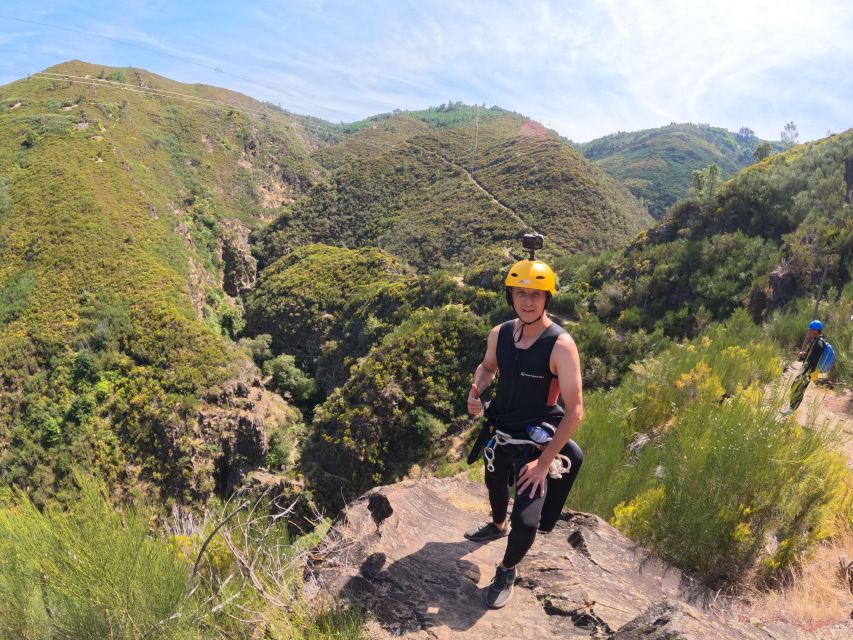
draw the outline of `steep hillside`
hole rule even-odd
[[[182,85],[137,69],[112,69],[75,61],[0,88],[0,459],[8,477],[43,498],[62,488],[75,464],[99,468],[108,476],[150,481],[177,499],[205,498],[215,486],[225,491],[240,471],[264,459],[264,412],[282,412],[262,391],[255,365],[226,338],[239,328],[240,309],[222,288],[236,295],[253,282],[255,267],[245,242],[250,231],[313,184],[324,171],[313,160],[289,116],[233,92],[197,85]]]
[[[720,168],[722,177],[727,178],[755,161],[754,154],[756,147],[763,142],[748,130],[736,134],[721,128],[688,123],[674,124],[663,127],[633,132],[619,132],[575,146],[588,158],[592,160],[626,187],[645,204],[654,218],[660,218],[667,209],[678,200],[687,197],[692,178],[692,172],[714,163]],[[780,151],[782,147],[780,143],[771,143],[773,150]]]
[[[564,271],[565,280],[575,279],[576,286],[590,287],[587,301],[600,317],[616,322],[625,330],[660,327],[669,335],[687,335],[711,320],[724,318],[746,304],[757,321],[802,295],[815,295],[825,272],[824,290],[839,291],[851,281],[850,261],[853,249],[853,129],[841,134],[799,146],[766,159],[738,173],[715,192],[704,194],[701,201],[688,201],[670,209],[665,218],[618,256],[579,268],[575,263]]]
[[[338,143],[318,150],[314,157],[330,171],[328,181],[317,185],[257,237],[259,261],[266,265],[298,246],[318,241],[347,247],[378,246],[410,261],[419,271],[428,272],[440,266],[460,266],[487,255],[502,256],[524,231],[533,229],[546,235],[550,249],[560,252],[596,251],[624,246],[651,222],[632,196],[601,171],[594,168],[554,133],[523,117],[498,110],[484,110],[481,115],[468,109],[445,124],[436,111],[401,113],[367,120]]]

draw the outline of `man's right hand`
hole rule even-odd
[[[472,383],[467,402],[467,408],[470,415],[475,416],[480,415],[483,411],[483,404],[479,396],[479,392],[476,385]]]

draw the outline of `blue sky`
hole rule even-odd
[[[853,3],[843,0],[715,0],[586,0],[503,2],[424,0],[420,2],[298,0],[275,2],[88,1],[4,0],[0,12],[0,86],[73,57],[110,66],[137,66],[177,80],[225,86],[294,111],[336,121],[350,121],[397,108],[415,109],[454,100],[500,106],[524,113],[574,140],[585,141],[605,134],[689,121],[736,129],[747,125],[763,138],[778,139],[784,124],[792,119],[799,127],[801,142],[853,127]]]

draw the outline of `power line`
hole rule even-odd
[[[89,78],[67,74],[61,74],[50,72],[36,72],[30,77],[41,77],[47,79],[60,80],[79,85],[129,91],[150,96],[180,100],[201,106],[211,106],[227,108],[263,117],[276,110],[271,107],[267,107],[268,111],[255,110],[225,102],[152,87],[143,87],[123,82],[99,78]],[[309,121],[289,112],[283,112],[283,115],[293,118],[291,125],[305,128],[324,133],[330,133],[329,129],[333,131],[339,126],[329,122],[329,128],[314,124]]]
[[[232,109],[260,116],[268,115],[265,111],[254,110],[227,103],[185,94],[180,94],[175,92],[159,93],[157,89],[141,87],[119,82],[73,76],[61,74],[38,72],[32,77],[42,77],[48,79],[61,80],[80,85],[104,88],[112,88],[134,92],[154,97],[167,98],[184,101],[201,106],[212,106]]]
[[[66,80],[78,80],[106,85],[116,85],[117,87],[139,89],[167,97],[174,97],[187,98],[196,101],[202,101],[221,106],[232,106],[231,104],[209,98],[152,87],[147,87],[139,85],[132,85],[126,82],[101,78],[94,79],[90,77],[67,74],[62,74],[50,72],[35,72],[35,76],[47,77]]]
[[[276,88],[258,82],[249,78],[228,72],[218,67],[213,67],[183,56],[178,55],[159,49],[138,44],[117,38],[101,35],[70,27],[13,17],[0,14],[0,19],[36,25],[79,34],[89,37],[102,39],[176,59],[191,64],[262,87],[283,96],[290,96]]]

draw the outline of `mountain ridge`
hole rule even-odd
[[[756,137],[752,131],[745,127],[737,134],[720,127],[689,123],[672,123],[666,126],[629,132],[616,132],[575,146],[589,159],[597,163],[645,203],[655,218],[660,218],[666,210],[678,200],[687,198],[692,182],[692,173],[711,164],[719,166],[723,180],[756,161],[753,153],[760,144],[768,143],[772,152],[782,151],[785,147],[781,143],[764,141]]]

